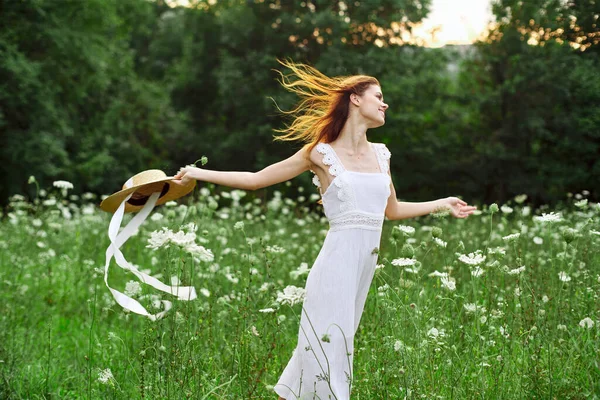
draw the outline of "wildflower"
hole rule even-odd
[[[403,347],[404,349],[404,343],[400,340],[396,340],[394,344],[394,351],[400,351]]]
[[[299,276],[304,275],[309,273],[310,269],[308,268],[308,264],[303,262],[304,263],[301,263],[297,270],[293,271],[292,271],[289,273],[290,275],[293,279],[297,279]]]
[[[499,211],[499,208],[497,204],[495,203],[494,203],[490,205],[489,210],[491,214],[495,213]]]
[[[442,240],[437,237],[434,237],[434,241],[439,247],[446,248],[447,244],[448,243]]]
[[[56,199],[52,198],[50,199],[45,200],[41,203],[45,206],[52,206],[56,205],[57,202]]]
[[[545,303],[547,303],[549,300],[548,296],[546,295],[545,294],[542,298],[542,301]]]
[[[436,270],[432,273],[428,274],[429,277],[447,277],[448,275],[448,273],[444,272],[443,273]]]
[[[432,327],[427,333],[428,336],[434,339],[436,339],[439,337],[444,337],[445,335],[445,334],[444,330],[441,330],[441,331],[434,327]]]
[[[485,271],[483,270],[478,266],[471,271],[471,275],[474,277],[479,277],[484,274]]]
[[[54,181],[53,184],[54,187],[64,190],[68,190],[73,189],[73,184],[67,181],[61,180],[57,181]]]
[[[124,290],[125,295],[129,296],[130,297],[134,297],[140,294],[142,290],[140,283],[136,281],[131,280],[126,283],[125,292]]]
[[[575,206],[579,208],[584,209],[586,208],[588,203],[588,199],[583,199],[573,204],[575,205]]]
[[[234,230],[243,230],[244,228],[244,223],[243,221],[239,221],[234,224]]]
[[[590,229],[590,233],[595,235],[599,235],[600,237],[600,231],[597,231],[592,229],[591,231]]]
[[[200,293],[206,297],[210,297],[210,292],[209,290],[205,288],[201,288],[200,291]]]
[[[162,219],[163,219],[164,216],[160,213],[156,212],[149,218],[153,221],[158,221]]]
[[[512,213],[513,211],[513,209],[507,205],[504,205],[500,208],[503,213],[508,214]]]
[[[521,204],[526,200],[528,196],[526,194],[522,194],[520,195],[516,195],[514,199],[516,203]]]
[[[486,308],[482,306],[477,306],[476,304],[472,303],[467,303],[463,305],[463,306],[467,312],[471,313],[475,313],[478,309],[480,313],[484,313],[486,312]]]
[[[514,291],[514,295],[517,297],[520,297],[521,293],[521,291],[519,287],[516,287]]]
[[[184,248],[186,252],[194,256],[197,256],[200,261],[208,262],[212,262],[214,259],[214,255],[211,250],[207,249],[200,245],[194,243],[190,243]]]
[[[306,292],[304,288],[300,288],[292,285],[285,287],[282,293],[280,290],[277,294],[276,302],[282,305],[284,304],[288,304],[291,306],[295,305],[295,304],[303,302]]]
[[[518,275],[522,273],[525,269],[525,266],[521,266],[521,267],[507,271],[509,272],[506,272],[510,275]]]
[[[413,235],[415,232],[415,228],[410,226],[400,225],[397,226],[393,228],[396,229],[397,229],[406,235]]]
[[[521,233],[514,233],[503,237],[502,239],[507,242],[509,243],[515,241],[519,238],[520,234]]]
[[[266,308],[264,309],[260,309],[259,312],[264,313],[272,313],[276,311],[272,308]]]
[[[525,217],[530,215],[531,213],[531,208],[532,207],[526,206],[522,208],[521,214]]]
[[[558,331],[559,330],[567,331],[567,329],[566,325],[560,324],[558,324],[557,327]],[[580,323],[581,325],[581,322]]]
[[[544,244],[543,243],[543,239],[539,237],[535,236],[533,239],[533,242],[538,245]]]
[[[443,287],[450,291],[452,291],[456,290],[456,285],[454,279],[451,278],[447,276],[443,276],[442,278],[441,276],[441,283]]]
[[[375,270],[383,269],[385,266],[384,264],[377,264],[375,268]]]
[[[560,213],[556,213],[552,212],[548,214],[542,212],[542,216],[535,216],[533,217],[534,221],[545,223],[560,222],[562,219]]]
[[[590,329],[594,326],[594,322],[591,318],[587,317],[586,317],[579,322],[579,326],[589,329]]]
[[[271,246],[266,246],[266,248],[265,250],[270,253],[284,253],[285,251],[285,249],[279,246],[275,245]]]
[[[486,256],[481,255],[479,249],[478,251],[474,253],[470,253],[467,255],[461,254],[459,257],[459,261],[460,261],[468,265],[475,266],[481,264],[485,261],[486,257]]]
[[[415,265],[416,261],[415,259],[405,258],[398,258],[393,260],[392,260],[391,264],[395,266],[411,266]]]
[[[206,165],[208,162],[208,158],[206,156],[202,156],[200,160],[202,166]]]
[[[156,250],[169,242],[171,237],[173,233],[170,229],[164,227],[160,230],[154,231],[150,233],[150,237],[147,242],[149,243],[146,247]]]
[[[252,334],[258,337],[260,336],[260,335],[256,327],[254,326],[252,326],[251,329]]]
[[[558,273],[559,277],[559,279],[563,282],[567,282],[571,281],[571,277],[568,276],[566,272],[562,271]]]
[[[98,377],[98,381],[103,384],[109,384],[112,386],[114,386],[115,379],[110,369],[108,367],[107,369],[101,370],[99,372]]]

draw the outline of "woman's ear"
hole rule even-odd
[[[360,100],[358,95],[354,93],[353,92],[350,96],[350,100],[354,105],[359,106],[359,104]]]

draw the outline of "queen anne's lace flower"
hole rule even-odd
[[[417,260],[409,258],[398,258],[393,260],[392,260],[391,264],[395,266],[414,266]]]
[[[591,318],[587,317],[586,317],[579,322],[579,326],[583,327],[584,328],[590,329],[594,326],[594,322]]]
[[[542,216],[534,216],[533,219],[535,221],[545,223],[560,222],[562,219],[560,213],[556,213],[552,212],[548,214],[542,212]]]
[[[291,285],[284,288],[283,292],[279,291],[277,294],[276,302],[282,305],[284,304],[288,304],[292,306],[298,303],[302,303],[304,299],[306,292],[305,288],[301,288]]]
[[[476,253],[470,253],[467,255],[461,254],[459,257],[459,261],[460,261],[468,265],[475,266],[482,264],[485,261],[486,257],[478,252],[474,252]]]

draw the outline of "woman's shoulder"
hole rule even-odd
[[[386,144],[382,143],[377,143],[371,142],[371,144],[375,149],[378,153],[381,156],[386,160],[391,158],[391,153]]]

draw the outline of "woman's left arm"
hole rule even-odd
[[[398,220],[411,218],[429,214],[439,209],[445,208],[449,210],[454,217],[459,218],[466,218],[476,210],[476,206],[470,206],[462,200],[456,197],[449,197],[427,202],[401,202],[397,200],[395,188],[390,176],[390,185],[391,193],[388,199],[385,214],[389,220]]]

